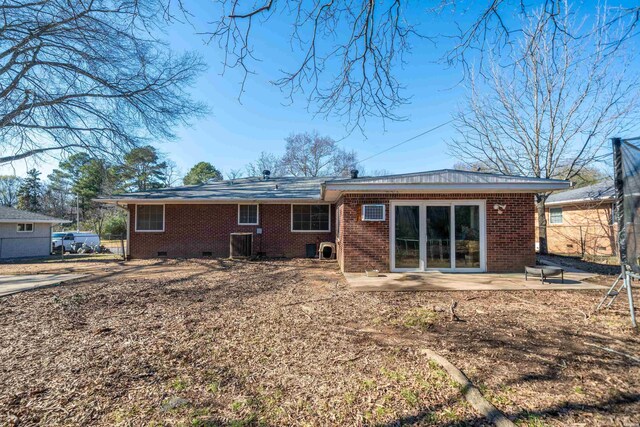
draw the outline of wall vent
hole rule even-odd
[[[212,252],[210,251],[203,251],[202,254],[203,257],[210,257],[212,256]]]
[[[157,251],[157,256],[160,257],[167,257],[167,252],[165,251],[159,251],[158,253]]]

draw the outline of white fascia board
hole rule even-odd
[[[569,205],[573,204],[592,203],[598,203],[611,202],[615,201],[615,197],[608,196],[601,198],[588,198],[568,200],[563,201],[547,202],[544,204],[547,206],[552,206]]]
[[[543,183],[513,183],[505,184],[501,183],[465,184],[362,184],[327,184],[326,191],[355,191],[378,192],[392,191],[397,192],[473,192],[477,193],[488,192],[509,192],[513,191],[522,192],[544,192],[570,188],[570,183],[567,181],[551,181]]]
[[[21,219],[0,219],[0,223],[16,223],[14,224],[23,223],[37,223],[54,224],[69,223],[73,221],[65,220],[41,220]]]
[[[542,183],[522,183],[502,184],[498,183],[490,184],[327,184],[324,193],[325,200],[330,201],[334,201],[338,199],[343,192],[367,193],[371,192],[382,193],[388,192],[397,194],[408,193],[508,193],[512,192],[521,193],[533,193],[550,191],[570,188],[570,182],[566,181],[551,181]]]
[[[120,199],[93,199],[94,202],[108,204],[117,204],[121,205],[132,204],[289,204],[293,203],[298,204],[313,204],[324,203],[323,199],[239,199],[241,198],[233,199],[172,199],[168,198],[162,199],[131,199],[124,198]]]

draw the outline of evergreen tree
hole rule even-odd
[[[47,176],[48,182],[44,196],[44,211],[49,215],[60,218],[65,218],[69,215],[70,211],[69,207],[71,202],[70,185],[70,175],[59,169],[55,169]]]
[[[41,173],[35,169],[32,169],[27,172],[27,176],[23,181],[18,192],[18,201],[17,205],[18,209],[34,212],[40,212],[42,208],[41,199],[43,192],[42,184],[39,177]]]
[[[210,163],[202,161],[198,163],[192,167],[183,179],[184,185],[197,185],[206,183],[211,180],[223,180],[222,173]]]
[[[158,152],[153,146],[146,146],[133,149],[124,157],[124,164],[120,166],[118,171],[126,190],[131,191],[144,191],[156,188],[161,188],[165,179],[166,162],[162,162]]]

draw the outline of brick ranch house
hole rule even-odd
[[[547,243],[549,252],[558,254],[573,255],[611,256],[616,254],[617,242],[617,226],[614,213],[615,193],[613,181],[609,179],[593,185],[552,194],[547,200],[545,213],[547,221]]]
[[[385,271],[423,271],[432,269],[459,272],[490,272],[521,271],[524,265],[535,263],[534,193],[568,188],[570,183],[566,181],[451,170],[438,170],[426,172],[374,177],[328,178],[269,177],[268,171],[262,176],[118,195],[98,201],[119,205],[128,212],[128,256],[134,258],[171,257],[230,256],[232,251],[245,255],[300,257],[313,255],[319,242],[336,242],[337,261],[344,272],[362,272],[366,269]]]

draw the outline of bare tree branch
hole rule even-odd
[[[27,2],[7,0],[0,4],[0,128],[0,164],[48,153],[88,151],[101,156],[117,156],[152,139],[172,139],[176,126],[204,112],[205,106],[191,100],[184,90],[204,68],[200,59],[191,53],[176,57],[170,54],[163,42],[151,36],[165,23],[159,13],[158,3],[152,0],[89,0],[80,2],[68,0],[46,0]]]
[[[508,58],[488,56],[487,80],[471,80],[466,108],[459,111],[455,117],[456,137],[451,143],[450,152],[465,163],[479,165],[482,169],[508,174],[572,180],[594,165],[609,137],[618,132],[622,132],[637,119],[639,77],[631,68],[631,58],[624,50],[610,51],[612,32],[600,21],[593,23],[593,28],[582,28],[565,5],[551,18],[546,9],[541,9],[525,22],[520,40]],[[541,251],[545,252],[546,226],[544,205],[548,194],[539,194],[538,201]]]

